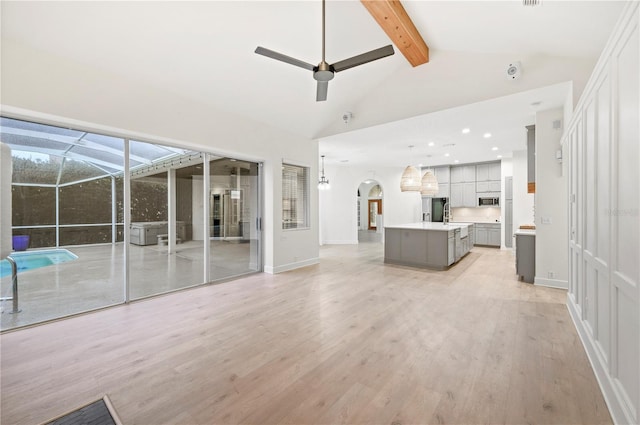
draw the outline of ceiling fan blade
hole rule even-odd
[[[255,49],[255,53],[293,65],[309,70],[314,71],[314,65],[305,62],[285,55],[259,46]]]
[[[394,54],[394,50],[392,45],[387,45],[387,46],[370,51],[332,64],[332,67],[335,72],[339,72],[357,66],[380,59]]]
[[[327,97],[328,85],[328,81],[318,81],[317,84],[317,94],[316,101],[326,101]]]

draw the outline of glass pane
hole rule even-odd
[[[308,211],[308,194],[309,190],[308,181],[309,169],[305,167],[295,166],[296,165],[283,164],[282,169],[282,211],[283,229],[291,229],[308,227],[309,214]]]
[[[375,202],[371,202],[370,200],[369,205],[370,209],[369,216],[369,221],[370,219],[369,226],[370,228],[374,228],[376,227],[377,207],[377,203]]]
[[[60,187],[59,192],[60,211],[59,215],[60,219],[60,224],[64,225],[71,224],[110,224],[112,219],[112,182],[111,178],[102,178],[104,179],[94,180],[62,187]]]
[[[12,148],[13,175],[11,180],[15,183],[44,184],[54,185],[57,183],[63,158],[45,153],[19,151]]]
[[[14,185],[12,188],[12,226],[32,226],[55,225],[56,221],[56,189],[53,187],[29,186],[18,186]]]
[[[3,120],[3,125],[9,122],[13,127],[3,129],[20,139],[16,142],[30,147],[28,152],[12,149],[14,171],[12,193],[12,220],[15,252],[11,254],[18,265],[19,297],[19,313],[1,315],[2,330],[44,321],[124,302],[124,274],[123,245],[115,241],[122,240],[123,226],[112,222],[113,211],[121,221],[122,211],[123,178],[119,177],[107,177],[56,187],[57,180],[72,182],[107,174],[89,158],[77,162],[64,156],[65,150],[80,140],[85,133],[37,124]],[[12,297],[9,261],[3,260],[0,269],[0,292],[2,297]],[[122,164],[124,140],[119,139],[119,155],[115,145],[110,147],[110,153],[120,158],[120,164],[111,164],[116,168]],[[2,305],[4,313],[11,309],[11,301]],[[16,135],[23,130],[26,135]],[[40,186],[44,181],[50,185]]]
[[[171,155],[176,161],[151,162],[132,171],[131,188],[130,284],[131,299],[136,299],[204,283],[203,239],[193,237],[195,225],[203,223],[202,210],[202,191],[202,164],[187,155],[180,157],[169,148],[142,142],[131,142],[130,151],[139,155]],[[169,237],[170,228],[175,232],[175,241],[171,241]],[[170,188],[175,188],[175,193],[170,194]],[[176,211],[174,218],[170,214],[172,210]],[[169,208],[170,198],[174,208]]]
[[[69,183],[103,176],[106,174],[105,170],[100,169],[84,161],[78,161],[70,159],[66,159],[63,164],[60,179],[60,184]]]
[[[214,281],[261,270],[259,251],[260,245],[260,235],[256,228],[257,217],[259,213],[258,172],[259,164],[224,158],[211,161],[210,166],[210,193],[209,198],[210,208],[209,229],[210,251],[210,280]]]

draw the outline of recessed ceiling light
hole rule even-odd
[[[445,153],[444,155],[445,157],[449,157],[451,155],[449,153]]]
[[[462,131],[463,134],[467,134],[470,133],[470,129],[468,128],[464,128]]]
[[[348,159],[344,159],[339,162],[346,163],[350,161]]]
[[[432,147],[436,144],[434,142],[430,142],[429,141],[428,146]]]
[[[417,165],[419,166],[417,167],[421,167],[424,165],[421,163]]]
[[[459,163],[459,160],[455,159],[457,160],[454,160],[454,163]]]
[[[502,158],[502,155],[497,155],[497,158],[500,158],[498,159]]]
[[[489,138],[491,137],[491,133],[487,133],[489,132],[485,133],[484,133],[483,137],[485,138]]]
[[[494,147],[496,146],[492,147],[492,151],[497,151],[498,149],[498,147]]]

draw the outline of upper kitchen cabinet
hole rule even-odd
[[[476,191],[475,182],[466,182],[464,183],[452,183],[450,186],[451,190],[450,205],[452,208],[463,207],[477,207]]]
[[[451,183],[459,183],[476,182],[476,165],[465,165],[461,166],[451,167]]]
[[[496,162],[480,164],[476,165],[476,182],[495,181],[501,181],[501,165],[500,161],[496,161]]]
[[[434,173],[439,184],[444,183],[449,183],[450,181],[450,167],[448,166],[440,166],[442,167],[438,167],[434,168]]]
[[[434,173],[438,182],[439,189],[438,193],[435,197],[443,197],[450,198],[450,166],[443,166],[434,168]]]
[[[502,162],[498,161],[489,164],[489,180],[494,181],[501,181],[501,163]]]
[[[482,195],[485,196],[490,196],[499,197],[499,193],[501,190],[501,161],[496,162],[480,164],[476,164],[476,190],[479,194],[492,192],[490,195]]]
[[[535,193],[535,166],[536,162],[535,151],[535,125],[526,126],[527,132],[527,177],[528,175],[527,184],[527,193]]]

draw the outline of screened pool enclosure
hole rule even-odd
[[[7,260],[3,259],[1,279],[2,313],[1,330],[13,328],[215,281],[224,280],[262,270],[259,224],[260,212],[260,164],[151,142],[117,137],[2,117],[0,123],[0,142],[11,148],[12,168],[11,190],[2,189],[3,202],[9,196],[12,204],[13,257],[18,265],[19,314],[11,311],[12,283]],[[27,257],[46,257],[43,251],[68,250],[71,260],[60,262],[37,261],[38,267],[27,266]]]

